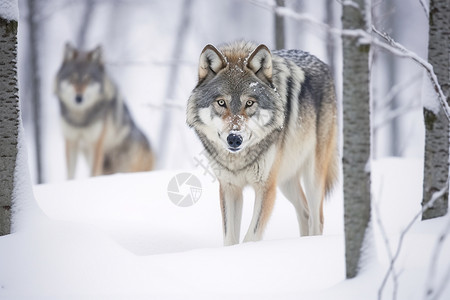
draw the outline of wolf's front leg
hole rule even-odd
[[[226,183],[220,183],[220,201],[222,216],[224,243],[225,246],[233,245],[239,243],[240,233],[240,228],[242,213],[243,196],[242,195],[242,188]]]
[[[66,154],[66,159],[67,173],[68,179],[73,179],[75,174],[75,169],[77,160],[78,152],[78,145],[76,141],[72,141],[68,139],[65,140]]]
[[[95,143],[93,149],[94,149],[93,158],[91,169],[91,176],[97,176],[102,175],[104,170],[103,170],[105,154],[104,144],[106,135],[106,124],[104,124],[100,135],[98,140]]]
[[[265,183],[261,183],[255,186],[255,199],[254,210],[252,220],[250,226],[246,235],[243,242],[258,241],[262,239],[263,233],[266,226],[269,218],[271,214],[275,200],[276,194],[276,184],[275,180],[270,180]]]

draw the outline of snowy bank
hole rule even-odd
[[[42,210],[48,217],[27,221],[35,224],[8,236],[0,237],[0,299],[264,299],[375,299],[389,263],[384,240],[377,222],[373,222],[376,251],[366,263],[359,277],[353,280],[345,280],[342,208],[341,192],[339,188],[325,206],[325,236],[299,238],[295,215],[290,203],[279,193],[273,216],[268,226],[264,241],[223,248],[218,195],[218,184],[200,172],[188,170],[200,179],[202,191],[199,201],[191,207],[178,207],[168,199],[167,184],[178,172],[164,171],[136,174],[116,175],[48,185],[35,186],[35,196]],[[402,231],[420,206],[421,190],[421,161],[387,159],[373,164],[373,184],[374,198],[379,216],[373,216],[373,220],[379,218],[394,249]],[[398,299],[423,299],[430,275],[430,264],[438,236],[448,224],[449,217],[423,222],[417,222],[406,236],[396,266],[398,281]],[[450,243],[445,241],[435,275],[436,282],[441,280],[450,263]],[[242,233],[244,233],[251,218],[253,191],[245,190]],[[393,285],[390,279],[385,290],[385,299],[391,299]],[[442,299],[449,299],[450,291],[448,287],[443,291]]]

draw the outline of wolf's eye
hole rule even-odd
[[[254,101],[250,100],[249,99],[246,103],[246,107],[251,107],[254,103]]]
[[[226,107],[226,104],[224,100],[222,99],[221,99],[217,101],[217,104],[222,107]]]

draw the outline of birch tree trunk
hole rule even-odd
[[[17,57],[17,21],[13,20],[7,20],[0,17],[0,113],[0,235],[10,234],[11,230],[11,212],[14,181],[14,172],[16,164],[19,123],[19,110],[17,76],[17,69],[16,65]]]
[[[425,138],[424,174],[423,187],[423,200],[422,205],[426,205],[430,200],[434,193],[448,186],[449,152],[449,123],[441,108],[437,114],[424,108],[424,118],[426,131]],[[434,71],[436,75],[449,105],[450,85],[450,0],[430,0],[429,19],[429,31],[428,60],[433,66]],[[422,219],[429,219],[445,215],[448,210],[448,191],[427,210],[422,214]]]
[[[357,39],[350,37],[343,37],[343,135],[344,139],[343,152],[344,211],[345,241],[346,271],[347,278],[354,278],[358,272],[361,253],[370,219],[370,170],[366,167],[370,161],[371,151],[370,111],[369,66],[369,60],[370,44],[362,44]],[[357,4],[358,8],[354,5],[344,5],[342,19],[343,29],[355,29],[370,30],[367,21],[370,16],[366,16],[366,6],[371,1],[363,0],[356,0],[351,3]]]

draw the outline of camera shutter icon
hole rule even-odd
[[[200,199],[202,192],[202,188],[200,180],[194,175],[190,173],[179,173],[170,180],[167,188],[168,196],[172,203],[178,206],[183,207],[188,207],[194,205]]]

